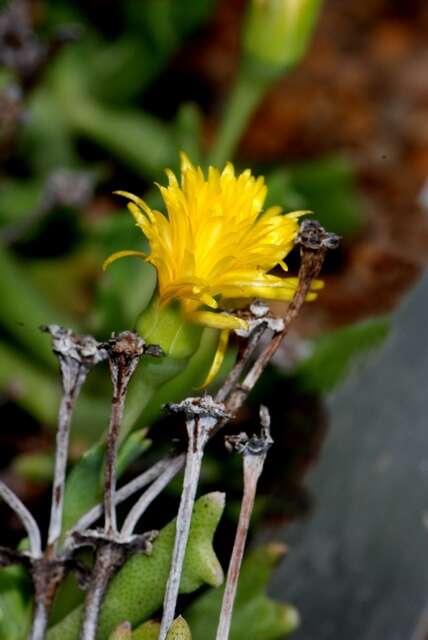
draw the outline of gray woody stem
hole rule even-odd
[[[104,597],[111,579],[128,557],[138,552],[150,554],[152,550],[152,543],[158,532],[152,531],[138,536],[134,536],[132,540],[124,542],[124,541],[108,539],[103,532],[100,530],[76,535],[81,545],[95,547],[95,564],[85,601],[82,625],[79,638],[83,640],[94,640],[97,636],[98,621]]]
[[[114,543],[109,544],[101,544],[96,551],[95,564],[93,570],[93,579],[90,584],[85,603],[84,615],[80,634],[80,640],[95,640],[100,612],[105,593],[111,578],[115,572],[121,565],[125,556],[124,549]]]
[[[33,622],[32,626],[28,640],[44,640],[46,632],[48,623],[48,611],[44,601],[39,598],[35,604],[35,608],[33,616]]]
[[[56,325],[50,325],[42,328],[52,336],[53,350],[59,361],[63,391],[59,412],[58,427],[56,439],[56,451],[50,520],[48,534],[48,548],[55,548],[61,534],[65,478],[68,455],[69,439],[72,415],[77,397],[90,369],[107,356],[98,343],[92,336],[79,336],[70,331]]]
[[[105,469],[105,483],[104,500],[105,534],[110,535],[117,534],[117,527],[115,501],[116,483],[116,463],[119,432],[122,419],[126,395],[129,382],[138,364],[140,358],[144,351],[144,342],[140,337],[133,333],[126,331],[113,338],[105,345],[108,354],[113,390],[112,409],[107,439],[107,451]]]
[[[251,516],[253,510],[258,481],[263,469],[267,452],[273,442],[270,436],[270,418],[267,408],[262,406],[260,412],[262,427],[262,432],[260,438],[254,436],[250,439],[244,434],[230,437],[226,439],[228,444],[243,454],[243,464],[244,490],[239,519],[227,576],[219,622],[217,630],[216,640],[228,640],[239,577]]]
[[[113,388],[112,410],[107,439],[107,449],[105,469],[104,508],[104,531],[102,535],[87,533],[88,540],[95,540],[96,545],[95,562],[92,578],[85,600],[81,636],[81,640],[95,640],[101,606],[109,583],[113,575],[125,560],[130,550],[126,544],[122,545],[118,538],[116,515],[116,464],[118,440],[128,386],[130,380],[138,364],[141,355],[146,352],[156,356],[161,355],[161,351],[158,347],[146,346],[143,340],[135,333],[125,331],[117,336],[113,336],[104,346],[108,355]]]
[[[141,496],[129,512],[121,529],[120,538],[125,541],[129,539],[133,534],[138,521],[153,501],[163,490],[180,470],[183,466],[185,458],[184,454],[170,460],[169,464],[163,472]]]
[[[115,495],[115,504],[116,506],[150,483],[157,478],[168,468],[170,464],[175,465],[175,461],[180,459],[180,469],[184,463],[184,455],[173,458],[162,459],[118,490]],[[74,547],[74,542],[73,537],[75,533],[84,531],[90,527],[100,518],[103,513],[104,508],[104,504],[98,504],[81,517],[72,530],[67,534],[66,547]]]
[[[63,395],[60,403],[56,444],[54,475],[47,547],[43,556],[32,562],[31,570],[35,593],[35,605],[31,630],[29,636],[30,640],[43,640],[46,634],[49,611],[56,592],[66,572],[66,564],[63,558],[57,557],[57,547],[61,535],[63,511],[65,476],[68,457],[69,438],[72,416],[76,400],[88,373],[95,365],[106,357],[98,342],[90,336],[79,336],[70,331],[54,324],[41,328],[51,335],[54,353],[57,355],[60,367]]]
[[[0,496],[16,514],[22,523],[28,535],[30,546],[31,557],[34,559],[40,558],[42,554],[41,547],[41,538],[39,528],[32,515],[14,492],[9,489],[6,484],[0,481]]]
[[[163,606],[163,613],[158,640],[165,640],[172,622],[173,623],[188,539],[194,503],[199,479],[202,460],[205,446],[218,419],[228,417],[224,410],[224,405],[216,404],[210,396],[205,396],[201,398],[189,398],[176,405],[168,405],[169,410],[176,412],[184,412],[186,417],[186,426],[188,434],[188,446],[182,493],[176,521],[176,532],[170,570],[166,587]]]

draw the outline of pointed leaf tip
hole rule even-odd
[[[128,621],[124,621],[116,627],[116,629],[109,635],[109,640],[132,640],[132,629],[131,625]]]
[[[191,640],[191,632],[189,627],[187,623],[182,616],[179,616],[173,623],[170,628],[167,635],[167,640]]]

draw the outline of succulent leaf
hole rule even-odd
[[[294,607],[275,602],[266,595],[265,591],[273,569],[276,564],[284,554],[286,548],[282,545],[274,543],[266,545],[252,552],[244,562],[240,577],[231,628],[230,640],[264,640],[279,640],[296,628],[299,620],[297,611]],[[223,594],[222,590],[211,590],[200,597],[186,610],[186,617],[191,627],[194,640],[213,640],[215,636]]]
[[[101,614],[97,640],[106,640],[120,622],[127,620],[134,626],[146,621],[162,604],[175,535],[175,519],[162,529],[153,546],[152,555],[133,555],[113,579],[106,597]],[[212,546],[213,537],[224,508],[224,493],[214,492],[201,497],[195,504],[181,584],[181,593],[188,593],[205,584],[212,586],[219,586],[223,578],[223,573]],[[47,636],[47,640],[78,640],[82,609],[79,607],[74,610],[59,623],[50,629]]]

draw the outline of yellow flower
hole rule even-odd
[[[117,252],[105,261],[104,268],[119,258],[132,255],[142,257],[157,269],[159,295],[161,306],[178,299],[185,317],[189,322],[223,330],[219,345],[223,354],[227,344],[227,335],[230,330],[247,328],[246,322],[235,315],[221,311],[231,299],[246,299],[259,298],[277,300],[291,300],[296,287],[296,279],[279,277],[268,273],[279,264],[286,271],[284,259],[292,248],[298,231],[298,218],[305,212],[295,212],[284,215],[278,205],[262,211],[267,192],[263,177],[255,178],[248,169],[236,176],[232,163],[228,163],[222,172],[213,167],[209,168],[207,178],[200,167],[193,166],[185,154],[181,154],[181,182],[167,169],[168,187],[158,185],[168,214],[151,209],[140,197],[121,191],[116,192],[130,199],[128,207],[136,222],[149,241],[150,254],[129,250]],[[217,370],[222,356],[217,354],[215,361]]]

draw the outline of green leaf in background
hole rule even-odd
[[[16,403],[27,411],[43,424],[52,426],[56,423],[60,393],[59,383],[52,375],[33,363],[30,359],[3,342],[0,342],[0,388],[6,397],[12,398]]]
[[[32,603],[30,595],[32,590],[30,582],[25,570],[20,566],[12,566],[0,569],[0,640],[22,640],[27,636],[31,620]]]
[[[98,266],[99,274],[97,291],[89,324],[91,330],[105,340],[113,331],[118,332],[134,327],[138,316],[147,305],[151,298],[156,284],[156,273],[154,268],[149,264],[139,259],[133,258],[118,261],[104,273],[101,268],[102,262],[111,254],[124,248],[147,251],[147,243],[141,231],[132,224],[132,220],[128,211],[118,208],[117,213],[104,217],[89,229],[92,252],[98,256]],[[117,198],[119,208],[122,204],[122,199]]]
[[[49,338],[39,330],[40,325],[53,323],[72,328],[74,324],[67,315],[58,309],[51,306],[37,289],[33,286],[29,277],[23,270],[21,266],[11,253],[0,242],[0,295],[1,299],[0,312],[0,324],[6,330],[23,346],[39,360],[53,368],[57,363],[52,353]]]
[[[63,531],[68,531],[74,526],[81,516],[89,510],[100,501],[102,493],[102,486],[100,482],[100,475],[105,453],[105,442],[94,446],[87,451],[74,466],[67,477],[64,498]]]
[[[2,178],[0,192],[0,225],[13,223],[29,214],[39,203],[42,190],[42,181],[37,179],[33,180],[19,180],[7,178]]]
[[[74,128],[75,132],[88,138],[100,145],[104,150],[116,156],[116,158],[138,174],[143,174],[147,179],[159,178],[164,168],[176,164],[176,149],[169,125],[159,119],[140,110],[132,109],[116,109],[102,105],[90,100],[84,95],[73,95],[62,99],[61,104],[70,125]]]
[[[214,5],[214,0],[181,0],[179,4],[174,0],[133,0],[121,3],[121,10],[126,29],[125,36],[108,43],[91,35],[91,50],[87,58],[90,62],[85,71],[87,78],[86,84],[88,92],[98,101],[113,105],[123,105],[135,100],[165,67],[190,33],[196,29],[211,15]]]
[[[290,174],[283,168],[279,167],[270,171],[266,175],[266,182],[268,189],[265,205],[265,210],[269,207],[279,205],[287,212],[297,210],[301,210],[305,208],[305,198],[293,187]]]
[[[357,189],[354,169],[351,162],[344,156],[338,155],[333,155],[288,167],[287,172],[290,177],[290,186],[303,198],[303,208],[314,211],[316,217],[323,226],[331,232],[347,237],[355,233],[360,229],[362,222],[362,207],[361,198]]]
[[[176,140],[176,146],[177,150],[184,151],[191,159],[194,164],[203,164],[201,144],[202,136],[202,115],[197,105],[192,103],[185,103],[180,106],[176,116],[174,132]]]
[[[134,626],[140,624],[149,618],[162,603],[170,566],[172,552],[175,536],[175,519],[163,528],[154,543],[151,556],[139,554],[132,556],[113,579],[109,589],[101,613],[98,640],[107,640],[111,632],[124,620],[129,621]],[[198,499],[195,504],[181,583],[181,593],[190,593],[204,584],[219,586],[223,579],[222,570],[212,546],[214,534],[224,508],[224,495],[215,491]],[[81,608],[77,608],[48,631],[47,640],[78,640]]]
[[[283,545],[271,543],[263,546],[249,554],[244,561],[240,575],[231,628],[230,640],[278,640],[295,630],[299,622],[299,616],[294,607],[275,602],[266,595],[266,590],[273,568],[284,555],[285,549]],[[223,589],[209,591],[201,596],[186,610],[185,615],[192,631],[193,640],[214,640],[216,632],[223,594]]]
[[[60,380],[50,372],[46,371],[40,366],[35,364],[24,355],[0,341],[0,388],[6,396],[11,398],[20,406],[40,421],[42,425],[46,426],[51,429],[56,428],[58,409],[60,399]],[[107,398],[97,398],[83,392],[78,399],[72,427],[72,437],[78,436],[91,443],[99,437],[108,424],[110,405]]]
[[[21,264],[22,271],[24,275],[28,274],[28,278],[41,294],[48,304],[60,309],[72,319],[75,324],[82,325],[86,323],[88,312],[91,308],[93,296],[92,292],[94,275],[100,267],[100,261],[95,251],[86,246],[80,244],[77,250],[68,255],[55,257],[31,259]],[[59,218],[55,212],[52,217]]]
[[[215,0],[181,0],[179,4],[174,0],[148,0],[143,4],[137,0],[129,0],[124,6],[130,29],[138,33],[140,37],[144,37],[151,47],[158,52],[162,51],[169,55],[177,48],[184,37],[196,28],[211,15],[215,5]]]
[[[60,105],[57,101],[56,96],[50,91],[41,86],[30,99],[28,108],[29,116],[28,120],[20,130],[18,141],[20,151],[36,175],[45,176],[51,171],[63,167],[70,168],[82,166],[76,151],[69,126]],[[45,152],[49,148],[49,153]]]
[[[119,449],[117,459],[116,468],[117,477],[120,478],[123,473],[137,460],[143,455],[152,444],[151,440],[146,437],[148,430],[146,429],[140,429],[130,434]],[[104,475],[100,480],[104,482]]]
[[[11,468],[16,475],[34,484],[47,484],[51,482],[53,478],[54,468],[54,459],[52,454],[48,453],[35,453],[24,453],[15,457],[12,463]]]
[[[88,450],[73,467],[67,478],[66,483],[64,501],[63,530],[69,531],[83,515],[102,500],[103,484],[104,480],[103,473],[105,450],[105,442],[101,442]],[[118,477],[140,456],[150,447],[151,441],[145,437],[147,430],[141,430],[133,433],[124,441],[119,450],[117,467]]]
[[[300,363],[293,373],[299,388],[306,392],[325,393],[331,391],[346,375],[352,362],[359,357],[383,343],[389,333],[390,327],[390,319],[382,317],[365,321],[333,331],[319,338],[313,342],[311,355]]]

